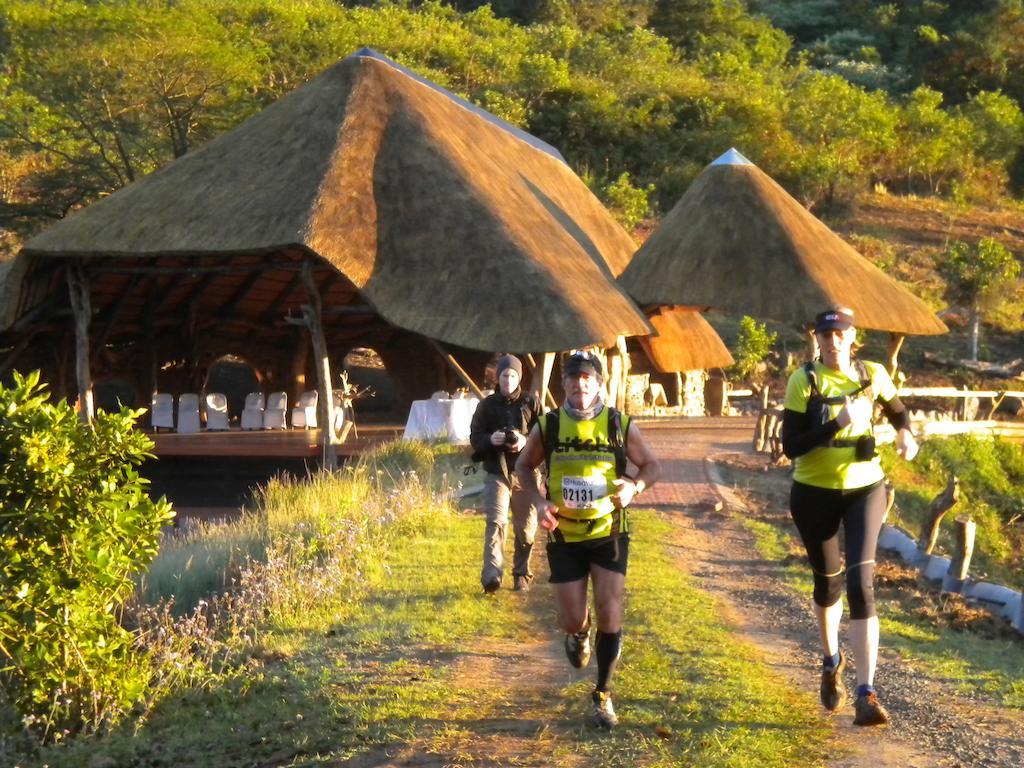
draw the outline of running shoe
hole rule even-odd
[[[530,581],[529,577],[521,575],[514,576],[514,591],[529,591],[530,587]]]
[[[483,585],[484,592],[489,595],[495,593],[499,590],[500,586],[500,579],[492,579]]]
[[[853,724],[863,726],[883,725],[889,723],[889,715],[878,699],[877,695],[873,691],[857,697],[855,704],[855,716]]]
[[[572,666],[579,669],[584,667],[588,664],[591,654],[591,648],[588,629],[578,633],[565,635],[565,651],[569,661]]]
[[[842,679],[842,674],[846,664],[845,656],[840,652],[839,664],[835,667],[823,666],[821,675],[820,696],[823,706],[830,711],[837,711],[846,701],[846,691]]]
[[[597,727],[606,729],[610,729],[614,727],[618,724],[618,718],[614,710],[610,694],[606,692],[595,690],[592,694],[592,699],[594,710],[592,720],[592,724]]]

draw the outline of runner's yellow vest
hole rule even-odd
[[[605,407],[594,419],[578,421],[566,415],[563,409],[558,409],[558,438],[551,454],[548,469],[548,498],[559,507],[559,524],[556,532],[566,541],[571,542],[602,538],[618,532],[627,532],[625,511],[616,509],[610,496],[616,492],[616,459],[610,435],[609,408]],[[627,433],[629,425],[628,417],[624,413],[621,417],[623,436]],[[546,427],[546,418],[539,421],[542,435]]]

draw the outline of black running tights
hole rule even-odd
[[[876,616],[873,585],[876,545],[886,509],[886,495],[882,482],[855,490],[826,489],[793,482],[790,502],[791,514],[804,544],[814,574],[814,602],[823,607],[834,605],[842,596],[843,569],[839,546],[839,524],[844,527],[847,595],[851,619],[864,619]]]

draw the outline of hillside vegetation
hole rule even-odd
[[[626,226],[650,230],[706,164],[734,145],[871,257],[939,308],[945,291],[933,272],[934,254],[956,238],[975,242],[987,232],[1019,254],[1024,226],[1019,202],[1024,134],[1024,11],[1019,0],[871,2],[769,0],[498,0],[494,2],[361,2],[249,0],[113,0],[104,4],[76,0],[6,0],[0,7],[0,249],[10,256],[31,233],[203,145],[363,46],[370,46],[556,146]],[[1021,314],[1016,306],[986,316],[1001,328],[1016,330]]]

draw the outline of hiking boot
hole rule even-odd
[[[484,592],[489,595],[495,593],[499,590],[500,586],[500,579],[491,579],[483,585]]]
[[[889,715],[878,699],[877,695],[873,691],[857,697],[855,704],[855,716],[853,724],[863,726],[881,725],[889,723]]]
[[[529,577],[521,575],[514,576],[514,591],[529,591],[530,587],[530,581]]]
[[[614,710],[609,692],[595,691],[592,694],[592,700],[594,709],[592,719],[592,724],[599,728],[611,729],[618,724],[618,718]]]
[[[572,666],[579,669],[584,667],[588,664],[591,654],[591,649],[589,637],[589,627],[587,630],[573,634],[567,634],[565,637],[565,651],[569,661]]]
[[[840,660],[836,667],[823,666],[821,675],[820,694],[821,703],[828,711],[837,711],[846,701],[846,691],[842,679],[842,673],[846,664],[845,656],[840,651]]]

